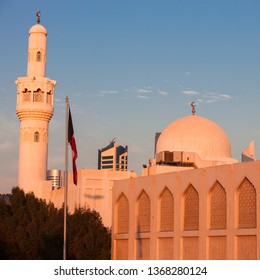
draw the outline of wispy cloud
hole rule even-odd
[[[185,95],[190,96],[199,95],[200,93],[194,90],[183,90],[181,93]]]
[[[97,95],[100,97],[102,97],[114,95],[118,94],[120,92],[117,90],[113,90],[107,89],[109,90],[103,89],[101,90],[99,90]]]
[[[137,98],[144,99],[148,99],[148,96],[142,95],[137,95]]]
[[[158,90],[159,95],[163,96],[167,96],[168,94],[168,92],[166,91]]]
[[[131,91],[136,94],[136,97],[140,99],[146,99],[146,100],[151,98],[156,95],[159,96],[157,95],[164,97],[168,95],[168,92],[164,90],[154,88],[150,86],[145,86],[147,87],[135,88],[137,87],[132,88],[132,90]]]
[[[225,94],[220,94],[219,96],[224,99],[227,100],[232,99],[232,96]]]
[[[153,89],[152,91],[152,87],[143,87],[145,88],[140,88],[136,89],[136,92],[140,93],[144,93],[144,94],[148,93],[152,93]]]
[[[117,94],[120,92],[117,90],[99,90],[99,93],[104,95]]]
[[[203,93],[196,90],[189,89],[187,90],[182,90],[181,93],[187,96],[197,96],[196,102],[201,103],[213,103],[223,101],[228,101],[232,99],[232,96],[228,94],[225,94],[213,92],[203,92]]]
[[[142,99],[146,99],[146,100],[151,98],[155,95],[166,96],[168,95],[168,92],[157,88],[153,88],[152,86],[144,86],[142,87],[134,87],[117,90],[107,90],[103,89],[98,91],[98,93],[97,93],[99,97],[103,97],[107,95],[116,95],[120,93],[122,93],[119,95],[123,98],[125,98],[128,96],[125,94],[129,93],[132,94],[137,98]]]
[[[221,94],[210,92],[205,94],[204,93],[203,98],[204,102],[209,103],[213,103],[221,101],[228,101],[232,99],[232,96],[231,96],[227,94]]]

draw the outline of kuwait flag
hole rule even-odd
[[[69,112],[68,135],[68,144],[69,142],[72,150],[72,157],[73,175],[73,181],[76,186],[77,184],[77,173],[76,160],[78,155],[77,152],[76,142],[74,136],[74,132],[72,120],[71,115],[70,109],[69,107]]]

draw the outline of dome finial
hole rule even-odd
[[[196,111],[195,109],[196,105],[195,106],[195,101],[192,101],[191,103],[192,111],[192,115],[195,115]]]
[[[41,15],[40,10],[39,8],[36,14],[37,18],[37,23],[40,24],[40,17]]]

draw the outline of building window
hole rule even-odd
[[[48,92],[47,93],[47,102],[48,104],[52,104],[52,92],[50,91]]]
[[[238,189],[238,216],[239,214],[238,221],[238,227],[241,228],[255,228],[256,226],[256,191],[254,187],[250,181],[246,178],[245,178],[241,184]]]
[[[199,196],[197,191],[191,184],[187,189],[184,195],[184,230],[198,230],[199,228]]]
[[[34,134],[34,142],[39,142],[39,140],[40,136],[38,131],[37,130]]]
[[[43,102],[43,98],[44,100],[43,95],[43,91],[42,93],[41,89],[38,88],[36,92],[35,90],[33,93],[33,102]]]
[[[39,50],[36,55],[36,61],[39,62],[41,61],[41,53]]]
[[[129,229],[129,205],[127,197],[122,193],[121,194],[117,203],[117,233],[128,233]]]
[[[111,156],[102,156],[102,160],[113,159],[115,157]]]
[[[212,188],[210,192],[210,228],[213,229],[225,229],[226,227],[226,215],[227,217],[226,209],[227,205],[226,198],[226,193],[225,189],[221,186],[219,182],[216,182],[214,186]]]
[[[31,94],[30,90],[29,92],[27,88],[25,88],[23,92],[23,97],[22,102],[30,102]]]
[[[173,231],[174,229],[174,200],[173,195],[167,187],[165,187],[160,197],[160,230],[163,231]]]
[[[113,165],[104,165],[103,164],[102,169],[113,169]]]
[[[137,231],[138,233],[145,232],[149,232],[150,230],[150,201],[149,197],[145,191],[143,190],[140,195],[138,199],[138,218],[137,223],[138,221],[137,227]]]

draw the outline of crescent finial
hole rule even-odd
[[[192,101],[191,103],[192,111],[192,115],[195,115],[196,111],[195,109],[196,105],[195,107],[195,101]]]
[[[36,14],[37,18],[37,23],[40,24],[40,15],[41,17],[40,9],[39,9]]]

